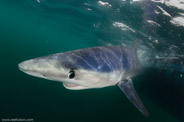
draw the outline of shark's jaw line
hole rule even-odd
[[[81,88],[88,89],[86,88],[90,88],[85,86],[84,86],[73,83],[71,83],[63,82],[63,86],[68,89],[73,90],[77,90]],[[19,69],[23,72],[24,72],[29,75],[33,75],[37,77],[40,77],[41,77],[41,73],[40,76],[37,75],[39,74],[34,71],[30,70],[28,70],[24,69],[19,66]],[[48,79],[43,75],[42,74],[43,77],[42,78]]]

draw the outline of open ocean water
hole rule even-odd
[[[183,70],[177,70],[150,68],[135,78],[134,83],[136,90],[149,113],[150,117],[146,118],[134,107],[117,86],[98,89],[81,90],[75,91],[64,89],[62,82],[56,82],[38,78],[27,75],[18,69],[18,64],[22,61],[38,57],[61,52],[90,47],[113,45],[119,45],[130,46],[136,39],[139,43],[138,55],[143,59],[151,55],[152,58],[159,57],[167,57],[180,56],[180,65],[184,60],[184,0],[105,0],[101,1],[97,0],[8,0],[0,0],[0,50],[1,54],[0,67],[0,122],[5,119],[26,120],[30,119],[36,122],[129,122],[173,122],[184,121],[184,75]],[[182,65],[178,66],[182,69]]]

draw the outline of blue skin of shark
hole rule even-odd
[[[127,97],[140,112],[145,116],[149,116],[147,111],[142,103],[135,90],[131,78],[137,75],[140,66],[138,60],[136,52],[137,44],[136,42],[132,47],[115,46],[101,47],[96,47],[77,50],[61,53],[51,55],[43,57],[33,59],[25,61],[19,64],[19,69],[24,72],[30,75],[47,79],[57,81],[63,82],[64,87],[68,89],[75,90],[87,89],[92,88],[100,88],[104,87],[117,85],[124,93]]]

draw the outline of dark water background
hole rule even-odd
[[[50,54],[83,48],[108,45],[123,45],[130,46],[134,40],[138,40],[140,44],[139,49],[140,56],[146,56],[150,54],[154,56],[168,56],[179,55],[181,58],[184,51],[184,26],[171,23],[172,18],[180,16],[184,11],[175,7],[171,7],[159,2],[143,1],[134,2],[130,0],[125,1],[113,0],[102,1],[92,0],[42,0],[38,1],[34,0],[0,0],[0,46],[1,58],[0,63],[1,67],[0,94],[0,119],[7,118],[32,118],[37,122],[45,121],[54,122],[60,121],[61,122],[100,122],[104,121],[111,122],[125,122],[130,121],[135,122],[139,121],[144,122],[171,122],[184,121],[184,80],[182,71],[168,70],[164,69],[162,70],[153,68],[148,70],[136,77],[134,81],[135,87],[144,104],[150,113],[150,118],[145,118],[128,100],[123,94],[117,86],[99,89],[95,89],[76,91],[72,91],[65,89],[61,83],[33,77],[25,74],[18,70],[17,64],[25,60]],[[159,7],[168,12],[170,16],[166,15]]]

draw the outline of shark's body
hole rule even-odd
[[[93,88],[100,88],[108,86],[118,85],[128,98],[139,110],[143,115],[148,116],[148,113],[145,108],[135,91],[132,82],[131,78],[135,76],[139,67],[139,63],[137,57],[136,50],[137,44],[130,48],[121,46],[97,47],[78,50],[55,54],[26,61],[19,64],[19,68],[24,72],[31,75],[44,78],[51,80],[59,81],[63,82],[64,87],[75,90]]]

